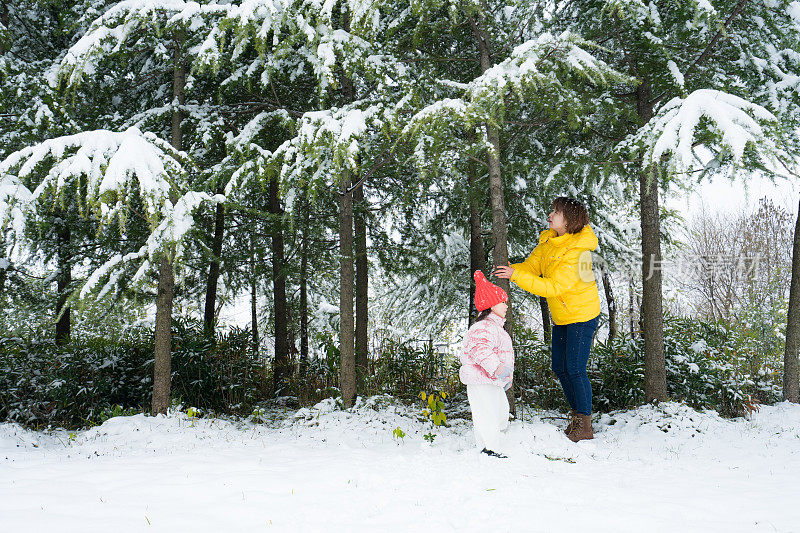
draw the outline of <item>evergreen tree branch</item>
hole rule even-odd
[[[684,74],[684,81],[692,74],[698,66],[711,56],[712,50],[735,18],[740,14],[751,0],[740,0],[740,1],[725,21],[721,28],[715,34],[701,54],[693,61]],[[664,91],[651,102],[652,107],[656,105],[662,100],[673,93],[674,89],[669,89]]]

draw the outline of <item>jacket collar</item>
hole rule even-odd
[[[543,232],[540,237],[540,244],[548,242],[553,246],[558,247],[568,246],[571,248],[577,248],[591,251],[596,249],[598,245],[598,240],[590,225],[586,224],[580,232],[573,234],[566,233],[558,237],[556,230],[550,229]]]
[[[494,312],[490,312],[489,315],[483,320],[489,320],[498,325],[502,328],[504,325],[506,321],[506,319],[502,318]]]

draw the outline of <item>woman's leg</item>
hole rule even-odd
[[[567,325],[566,358],[566,373],[574,392],[575,404],[575,410],[581,415],[590,415],[592,407],[592,391],[587,372],[587,368],[592,340],[599,321],[599,317],[589,321],[571,324]]]
[[[568,326],[562,325],[553,325],[552,330],[551,348],[552,366],[552,370],[558,378],[571,409],[576,410],[575,395],[572,384],[567,373],[567,362],[566,358],[567,346],[567,330]]]

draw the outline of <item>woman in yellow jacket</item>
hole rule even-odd
[[[572,409],[570,422],[566,430],[567,435],[573,442],[593,438],[591,419],[592,391],[587,372],[587,366],[592,341],[599,322],[600,306],[598,290],[592,269],[591,251],[597,248],[598,240],[589,224],[588,212],[583,204],[571,198],[559,197],[553,203],[553,210],[549,216],[549,229],[541,233],[538,245],[523,263],[496,267],[494,272],[497,277],[509,279],[522,288],[536,295],[546,297],[554,324],[552,332],[552,367],[561,384],[565,395]]]

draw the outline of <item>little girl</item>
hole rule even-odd
[[[505,458],[499,451],[500,432],[508,426],[509,406],[505,391],[510,387],[513,376],[514,356],[511,338],[504,328],[508,297],[504,290],[488,281],[481,271],[475,271],[474,278],[476,283],[475,304],[479,314],[474,324],[469,328],[460,357],[462,365],[459,372],[460,380],[467,385],[467,392],[473,418],[474,431],[477,445],[483,453],[494,457]]]

